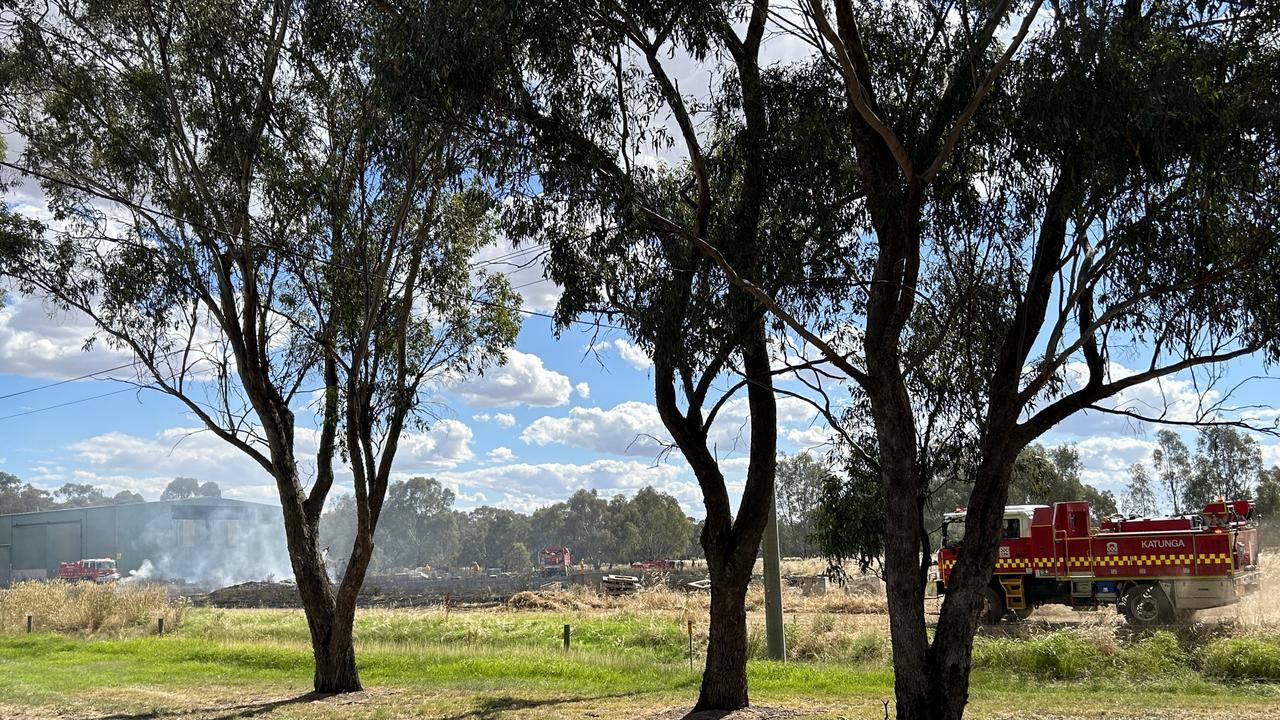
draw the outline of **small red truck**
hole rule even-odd
[[[540,551],[538,555],[538,566],[541,576],[568,576],[571,563],[571,555],[568,547],[558,546],[548,546]]]
[[[1082,501],[1006,507],[1004,518],[1005,528],[992,578],[985,589],[981,621],[994,624],[1010,614],[1024,619],[1036,607],[1056,603],[1087,611],[1114,604],[1132,625],[1158,625],[1188,619],[1195,610],[1231,605],[1259,586],[1257,529],[1251,523],[1252,503],[1244,500],[1209,502],[1199,515],[1153,518],[1110,518],[1091,528],[1089,503]],[[951,570],[962,550],[965,510],[944,514],[942,546],[937,555],[937,593],[945,594]]]
[[[59,566],[58,577],[63,580],[76,581],[91,581],[100,583],[113,582],[120,580],[115,560],[107,558],[99,559],[85,559],[75,562],[61,562]]]

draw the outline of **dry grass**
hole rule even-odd
[[[116,635],[157,632],[157,619],[164,618],[166,629],[178,628],[189,605],[184,598],[171,602],[163,586],[134,583],[70,583],[59,580],[19,582],[0,592],[0,632],[26,632],[27,617],[31,615],[35,631],[87,635],[111,634]]]
[[[658,578],[652,586],[642,587],[636,594],[623,596],[606,596],[594,587],[580,585],[561,590],[543,590],[519,592],[510,599],[508,606],[515,610],[571,612],[606,611],[638,611],[687,615],[705,615],[709,610],[709,595],[704,592],[688,592],[670,589]],[[866,615],[885,614],[887,610],[883,587],[876,578],[854,578],[845,589],[833,584],[826,594],[804,595],[799,588],[783,586],[783,605],[786,613],[817,614]],[[764,606],[764,591],[762,586],[754,584],[748,588],[745,608],[750,612],[762,611]]]

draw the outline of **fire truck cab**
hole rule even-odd
[[[1196,610],[1233,604],[1258,587],[1258,534],[1251,522],[1252,506],[1249,501],[1218,501],[1208,503],[1200,514],[1158,518],[1110,518],[1093,528],[1089,521],[1089,503],[1080,500],[1051,505],[1023,505],[1006,507],[1004,528],[991,581],[984,590],[983,622],[994,623],[1010,615],[1025,619],[1038,606],[1058,603],[1079,610],[1094,610],[1112,604],[1134,625],[1157,625],[1187,619]],[[951,570],[962,550],[964,509],[944,515],[942,546],[938,553],[938,594],[945,595]]]
[[[120,579],[115,560],[110,558],[97,558],[93,559],[83,559],[77,562],[60,562],[58,577],[63,580],[76,581],[91,581],[99,583],[115,582]]]

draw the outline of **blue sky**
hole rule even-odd
[[[653,405],[649,360],[616,330],[594,337],[588,329],[572,328],[556,338],[546,318],[528,317],[507,365],[437,391],[447,408],[428,431],[405,436],[396,468],[396,476],[430,475],[456,490],[461,508],[492,504],[524,510],[565,498],[577,489],[594,487],[606,494],[629,494],[648,484],[677,496],[690,514],[701,515],[698,488],[678,453],[660,460],[658,446],[645,436],[665,437]],[[0,417],[70,402],[74,404],[1,420],[0,469],[51,489],[65,482],[91,482],[112,490],[129,489],[154,499],[173,476],[185,475],[218,482],[227,496],[272,502],[275,488],[263,472],[196,424],[176,401],[154,392],[133,390],[83,402],[78,401],[127,387],[111,380],[83,380],[0,399]],[[0,396],[129,362],[129,358],[99,345],[87,353],[80,348],[90,329],[78,317],[53,314],[38,300],[13,298],[0,312]],[[1086,464],[1088,480],[1107,489],[1121,490],[1129,463],[1148,459],[1153,445],[1153,428],[1114,416],[1092,413],[1073,417],[1043,439],[1048,444],[1075,443]],[[824,430],[804,404],[784,400],[780,416],[781,450],[792,453],[821,444]],[[715,432],[718,450],[731,480],[738,485],[746,464],[740,445],[746,402],[731,403]],[[1162,402],[1176,415],[1189,413],[1199,394],[1186,378],[1176,378],[1160,387],[1147,386],[1121,400],[1125,405],[1145,409]],[[1265,405],[1258,417],[1273,417],[1278,384],[1272,378],[1247,383],[1236,395],[1235,405]],[[526,287],[526,307],[542,311],[553,305],[557,289],[545,282]],[[1256,359],[1235,364],[1220,388],[1265,371]],[[1280,462],[1280,444],[1262,436],[1266,463]],[[514,273],[513,284],[530,283],[542,270],[534,266]]]
[[[696,481],[677,453],[660,460],[658,448],[646,435],[665,438],[653,401],[649,360],[615,330],[597,336],[579,327],[555,336],[546,318],[528,317],[507,365],[436,391],[448,408],[428,431],[405,436],[396,468],[396,476],[433,475],[457,491],[461,508],[492,504],[524,510],[566,498],[580,488],[598,487],[604,494],[631,493],[649,484],[676,496],[691,515],[702,515]],[[174,476],[185,475],[218,482],[227,496],[272,503],[275,487],[259,468],[205,431],[173,400],[152,391],[131,391],[83,402],[75,402],[125,387],[109,380],[82,380],[11,397],[11,393],[127,363],[131,358],[99,345],[87,353],[80,349],[91,330],[80,317],[53,314],[37,299],[12,298],[0,312],[0,418],[65,403],[76,404],[0,420],[0,469],[52,490],[67,482],[90,482],[111,490],[130,489],[153,499]],[[1150,458],[1155,429],[1117,416],[1085,413],[1069,419],[1042,440],[1045,444],[1074,443],[1086,464],[1086,480],[1105,489],[1122,490],[1129,464]],[[1202,393],[1188,376],[1133,390],[1115,402],[1151,413],[1166,406],[1174,419],[1190,419]],[[714,431],[717,451],[732,485],[739,486],[746,466],[740,440],[746,416],[744,400],[728,405]],[[780,449],[789,453],[820,446],[826,433],[803,402],[783,399],[780,408]],[[521,268],[521,255],[493,267],[509,274],[531,310],[549,311],[559,294],[536,262]],[[1253,416],[1270,423],[1280,407],[1280,384],[1273,377],[1239,386],[1230,405],[1259,405]],[[670,60],[670,73],[695,94],[714,82],[708,68],[678,56]],[[765,47],[765,61],[790,61],[810,55],[811,49],[795,37],[772,33]],[[1233,364],[1216,386],[1222,390],[1269,371],[1255,358]],[[38,189],[26,183],[9,199],[40,214],[42,202]],[[1136,353],[1113,357],[1113,374],[1141,365],[1145,359]],[[1280,463],[1280,441],[1260,436],[1266,464]],[[479,258],[490,261],[510,254],[510,248],[490,247]],[[10,136],[8,159],[16,160],[22,142]],[[1186,441],[1194,448],[1194,431],[1185,431]]]

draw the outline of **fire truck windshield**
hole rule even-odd
[[[959,545],[963,537],[965,530],[965,521],[964,517],[957,517],[945,519],[942,528],[942,546],[949,548],[955,547]]]

